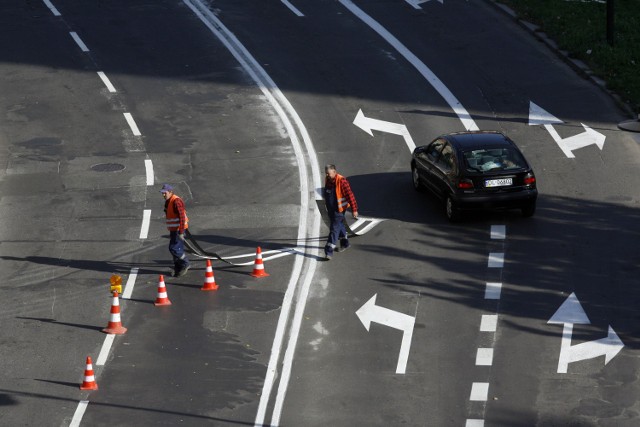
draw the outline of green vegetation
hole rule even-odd
[[[613,47],[607,43],[606,32],[606,4],[604,0],[497,0],[513,9],[520,18],[540,26],[544,32],[556,42],[561,49],[568,51],[571,57],[579,59],[586,63],[596,75],[606,81],[608,88],[615,92],[638,113],[640,113],[640,0],[615,0],[615,42]]]

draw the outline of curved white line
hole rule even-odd
[[[444,99],[449,105],[459,118],[467,131],[480,130],[467,111],[453,94],[444,84],[424,63],[385,28],[359,8],[350,0],[339,0],[339,2],[381,36],[408,61],[409,61]]]
[[[227,48],[257,84],[282,121],[290,137],[298,165],[301,189],[301,211],[298,230],[298,241],[302,242],[305,235],[311,195],[317,192],[309,190],[308,177],[301,145],[289,116],[292,117],[302,137],[311,166],[313,184],[318,190],[320,181],[317,157],[307,130],[299,117],[289,102],[266,72],[240,42],[200,0],[183,0]],[[285,336],[286,328],[299,282],[303,281],[296,305],[296,311],[291,328],[289,342],[283,365],[283,370],[276,400],[277,403],[282,401],[286,392],[293,354],[302,317],[298,314],[303,312],[306,304],[306,297],[316,266],[316,259],[309,259],[307,271],[302,271],[304,257],[296,257],[291,277],[284,298],[277,326],[268,366],[255,422],[256,426],[263,426],[269,400],[275,380],[277,368]],[[314,209],[312,231],[316,236],[320,229],[320,213]],[[280,419],[281,404],[274,411],[272,419]]]

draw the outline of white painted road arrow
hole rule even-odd
[[[585,131],[583,133],[563,139],[551,124],[564,122],[552,115],[534,103],[530,101],[529,121],[529,125],[543,125],[563,152],[569,158],[574,158],[575,156],[572,151],[594,144],[598,146],[602,151],[606,136],[581,123]]]
[[[402,136],[404,139],[406,144],[411,152],[413,152],[416,146],[406,126],[407,125],[369,118],[365,116],[360,108],[353,122],[353,124],[366,132],[370,135],[373,136],[372,130],[380,131]]]
[[[405,374],[415,321],[414,317],[376,305],[377,294],[373,294],[375,295],[356,311],[356,314],[368,332],[372,321],[381,324],[403,331],[403,335],[396,372],[399,374]]]
[[[550,324],[564,324],[557,373],[567,373],[569,363],[585,360],[605,355],[605,365],[617,355],[624,346],[622,342],[611,326],[609,326],[607,337],[597,340],[587,342],[571,346],[573,324],[591,324],[588,318],[574,292],[572,293],[558,309],[548,322]]]

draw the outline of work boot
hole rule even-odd
[[[181,277],[185,275],[187,275],[186,274],[190,268],[190,265],[185,265],[184,267],[176,272],[176,276],[174,277]]]

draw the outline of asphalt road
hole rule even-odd
[[[639,140],[615,127],[625,117],[601,90],[578,76],[555,55],[488,2],[429,1],[419,11],[400,1],[293,1],[302,18],[282,2],[214,1],[208,6],[263,68],[293,106],[308,131],[319,165],[335,163],[352,184],[363,215],[384,220],[329,262],[317,261],[326,227],[315,230],[314,191],[309,158],[303,166],[295,137],[281,120],[265,92],[197,15],[181,1],[142,1],[123,3],[54,1],[59,17],[42,2],[12,2],[2,6],[0,130],[4,168],[1,177],[1,235],[0,334],[0,423],[4,425],[69,425],[80,399],[89,401],[81,425],[284,425],[565,426],[631,426],[638,425],[637,274]],[[479,215],[454,225],[447,222],[441,205],[428,194],[415,192],[410,186],[409,151],[401,136],[375,131],[372,137],[352,123],[360,109],[368,117],[405,125],[416,144],[426,143],[441,133],[464,130],[464,124],[441,95],[446,86],[480,129],[501,130],[514,139],[536,171],[540,195],[536,216],[525,220],[516,212]],[[167,282],[172,307],[153,307],[158,274],[167,273],[169,264],[158,186],[171,181],[186,200],[193,232],[206,249],[248,260],[258,244],[267,250],[298,246],[306,253],[267,261],[268,279],[250,278],[251,266],[231,267],[214,262],[218,293],[201,293],[204,263],[199,259],[187,277]],[[127,334],[116,338],[105,365],[96,368],[100,390],[90,393],[77,391],[86,355],[98,356],[109,311],[108,277],[114,272],[129,277],[133,267],[139,271],[132,297],[121,302]],[[376,294],[377,305],[415,319],[408,349],[402,342],[403,334],[375,316],[368,332],[355,313]],[[562,341],[563,325],[546,323],[573,292],[591,324],[575,324],[570,342]],[[585,132],[582,123],[607,137],[601,150],[594,144],[577,149],[569,159],[556,142]],[[607,363],[592,343],[605,337],[611,326],[625,347]],[[564,122],[547,127],[528,124],[531,101]],[[580,342],[585,356],[569,363],[567,373],[560,372],[560,354],[575,354]],[[366,23],[373,19],[407,49],[398,49]],[[420,60],[443,84],[433,84],[415,69]],[[139,236],[144,210],[151,210],[148,237]],[[131,112],[142,134],[136,137],[122,115]],[[408,350],[406,372],[397,372],[401,348]],[[501,294],[487,298],[487,283],[501,283]],[[122,164],[119,171],[99,172],[93,165]],[[106,73],[117,92],[110,93],[96,72]],[[68,32],[75,31],[90,50],[84,53]],[[504,254],[504,264],[492,264],[490,254]],[[144,167],[153,163],[153,184]]]

